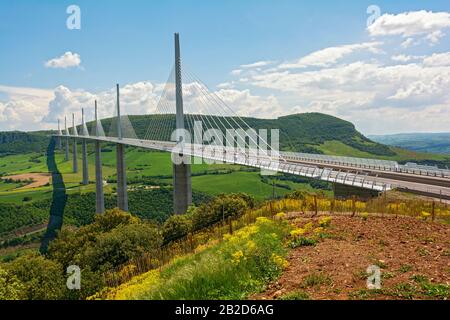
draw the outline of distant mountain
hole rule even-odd
[[[377,142],[391,146],[395,146],[403,148],[414,151],[423,152],[427,152],[441,154],[450,154],[450,133],[409,133],[405,134],[381,135],[370,135],[369,138]]]

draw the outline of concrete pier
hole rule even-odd
[[[82,173],[83,177],[82,182],[83,185],[88,185],[89,183],[88,161],[87,146],[87,141],[86,139],[82,139]],[[85,129],[86,125],[85,127],[84,109],[82,109],[82,132],[83,136],[87,136],[88,134]]]
[[[104,197],[103,184],[102,166],[101,155],[101,145],[100,141],[96,140],[95,143],[95,165],[96,187],[96,214],[103,214],[105,211]],[[96,129],[96,136],[99,137],[99,128],[97,108],[97,101],[95,101],[95,120],[97,128]]]
[[[83,173],[83,179],[82,181],[83,185],[88,185],[89,183],[88,163],[87,150],[87,143],[86,139],[83,139],[82,142],[82,163],[83,169],[82,167]]]
[[[117,202],[118,208],[124,211],[128,211],[128,206],[127,183],[126,175],[125,152],[125,147],[122,143],[117,143],[116,148],[116,154],[117,176]],[[120,102],[119,87],[118,83],[116,87],[117,93],[117,131],[118,139],[122,141],[121,113],[120,112]]]
[[[57,138],[57,145],[59,150],[62,150],[62,140],[61,135],[62,137],[62,132],[60,126],[60,121],[58,118],[58,134],[59,136]]]
[[[116,148],[117,152],[117,202],[118,208],[124,211],[128,211],[128,201],[127,190],[126,171],[126,167],[124,153],[125,146],[122,144],[117,144]]]
[[[191,172],[190,164],[183,164],[173,164],[173,182],[174,192],[173,196],[174,202],[174,214],[185,214],[192,201]],[[181,65],[180,52],[179,33],[175,33],[175,72],[176,94],[176,129],[184,130],[183,94],[182,93]]]
[[[96,184],[96,213],[101,214],[105,212],[104,198],[103,185],[102,164],[101,159],[101,145],[99,141],[95,141],[95,162]]]
[[[69,161],[69,139],[67,136],[65,139],[65,161]],[[65,135],[68,136],[69,136],[69,132],[67,126],[67,119],[65,116]]]
[[[73,157],[73,173],[78,173],[78,168],[77,149],[77,138],[73,138],[73,151],[72,149]],[[74,136],[78,136],[76,126],[75,127],[74,113],[73,116],[73,134]]]

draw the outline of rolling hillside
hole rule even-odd
[[[373,141],[357,131],[352,123],[332,116],[318,113],[304,113],[291,115],[274,119],[243,118],[243,120],[253,129],[280,129],[280,149],[285,151],[303,152],[336,155],[395,160],[401,162],[413,161],[428,164],[439,165],[444,167],[450,165],[450,156],[443,154],[445,149],[440,143],[444,143],[441,136],[436,136],[432,145],[426,145],[431,142],[427,137],[407,140],[410,142],[396,143],[397,138],[373,137]],[[48,142],[48,136],[52,131],[28,132],[0,132],[0,156],[7,154],[18,154],[32,152],[45,152]],[[169,117],[169,121],[175,122],[175,118],[170,115],[141,115],[139,116],[129,116],[137,136],[144,137],[149,127],[149,122],[154,122],[163,117]],[[110,118],[101,121],[107,136],[110,131],[111,125],[115,126],[114,119]],[[166,136],[162,136],[156,125],[149,129],[150,136],[162,139],[170,139]],[[94,123],[90,121],[87,125],[90,132]],[[232,118],[222,119],[222,122],[233,122]]]

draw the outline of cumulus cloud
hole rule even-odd
[[[64,124],[64,117],[67,116],[68,126],[72,125],[71,113],[75,113],[76,123],[80,122],[81,107],[85,109],[86,121],[94,120],[94,100],[98,101],[99,118],[108,118],[115,115],[116,105],[116,96],[115,87],[95,93],[79,89],[74,90],[61,85],[52,90],[0,86],[0,92],[8,92],[9,96],[6,102],[0,102],[0,130],[21,130],[54,129],[59,118]],[[203,84],[197,82],[183,83],[185,112],[193,114],[236,115],[246,116],[251,115],[265,118],[277,116],[282,111],[280,105],[274,96],[262,96],[251,94],[250,90],[222,89],[211,91]],[[136,115],[175,112],[175,97],[173,84],[154,83],[146,81],[124,85],[120,89],[120,94],[121,111],[123,115]],[[222,104],[220,100],[224,101],[226,105]]]
[[[278,91],[277,98],[283,102],[281,111],[285,113],[300,112],[321,112],[331,114],[346,119],[355,123],[367,133],[384,133],[388,128],[384,125],[386,115],[391,114],[397,116],[402,115],[392,128],[405,131],[412,131],[419,130],[417,125],[418,121],[403,122],[399,119],[407,119],[403,114],[413,113],[417,116],[421,111],[429,117],[436,117],[437,123],[444,124],[436,110],[443,110],[435,106],[443,106],[450,103],[450,94],[448,90],[450,83],[450,53],[441,53],[428,56],[410,55],[392,55],[391,60],[400,64],[386,64],[370,59],[366,61],[356,61],[325,67],[315,70],[300,69],[295,66],[288,68],[284,65],[274,69],[270,72],[263,71],[249,75],[248,84],[263,90]],[[449,130],[444,126],[440,127],[432,126],[427,130]],[[369,125],[372,121],[379,124],[377,126]]]
[[[5,102],[0,103],[0,130],[35,130],[43,128],[41,121],[43,116],[48,111],[48,104],[54,97],[52,90],[48,90],[35,88],[18,87],[4,86],[0,85],[0,93],[3,93],[7,98]]]
[[[81,59],[79,54],[68,51],[61,56],[50,60],[45,63],[46,68],[64,69],[69,68],[76,67],[80,66],[81,62]]]
[[[335,47],[331,47],[316,51],[306,56],[301,58],[295,62],[291,63],[284,63],[279,66],[280,69],[302,68],[310,66],[317,66],[322,67],[329,66],[335,63],[339,60],[346,56],[351,54],[357,51],[362,51],[366,50],[375,53],[379,53],[381,52],[379,48],[377,48],[383,44],[380,42],[368,42],[364,43],[345,45]]]
[[[442,30],[450,27],[450,13],[446,12],[435,12],[422,10],[420,11],[406,12],[398,14],[384,14],[368,27],[368,31],[371,36],[391,36],[395,35],[408,38],[402,45],[406,47],[410,46],[414,41],[410,37],[419,36],[424,36],[433,44],[437,43],[444,34]]]
[[[446,52],[444,53],[435,53],[430,56],[425,58],[424,61],[424,65],[429,66],[439,67],[440,66],[450,66],[450,52]]]

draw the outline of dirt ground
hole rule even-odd
[[[314,246],[301,246],[291,250],[288,257],[289,265],[278,281],[271,284],[266,291],[252,298],[258,299],[281,299],[300,291],[300,298],[311,299],[443,299],[450,298],[450,240],[450,225],[424,221],[407,217],[368,217],[366,221],[360,217],[333,216],[331,224],[326,230],[328,237],[322,239]],[[366,269],[371,265],[378,265],[381,269],[382,290],[367,290],[367,276]],[[300,216],[292,224],[301,227],[311,221],[317,222],[318,218],[310,218]]]
[[[22,174],[7,176],[2,177],[2,179],[12,179],[18,181],[23,181],[32,180],[34,181],[18,189],[30,189],[35,188],[46,185],[48,183],[50,183],[51,175],[50,173],[25,173],[27,174]]]

